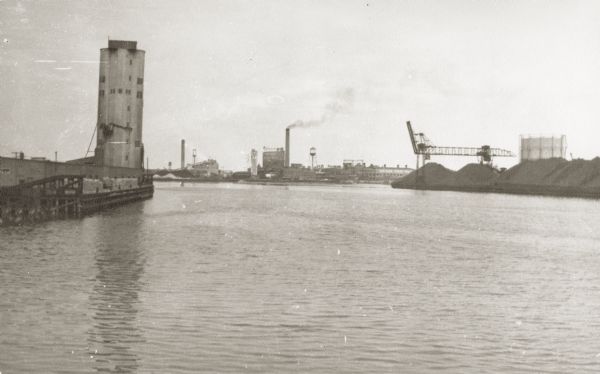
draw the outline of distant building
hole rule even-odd
[[[313,169],[301,167],[297,166],[297,164],[292,164],[290,168],[284,168],[283,170],[282,179],[286,180],[295,181],[315,181],[317,178],[317,174]]]
[[[284,167],[285,161],[285,152],[283,148],[270,148],[264,147],[263,152],[262,159],[263,157],[262,167],[265,174],[276,173],[281,173]]]
[[[379,166],[369,165],[371,166],[357,168],[356,171],[359,181],[369,182],[386,183],[390,183],[394,180],[398,179],[405,176],[414,170],[406,167],[395,166],[397,167],[387,167],[385,164],[383,167]]]
[[[537,137],[521,135],[520,140],[520,157],[521,161],[530,160],[536,160],[554,158],[566,158],[566,150],[567,144],[565,135],[557,136],[537,136]]]
[[[144,61],[145,51],[137,49],[137,42],[131,41],[109,40],[108,47],[101,49],[100,56],[97,131],[97,145],[95,150],[96,164],[100,166],[113,166],[135,168],[142,168],[144,155],[142,136],[143,91],[144,81]]]
[[[251,152],[251,166],[250,170],[251,174],[252,177],[256,177],[258,174],[258,152],[254,149],[252,149]]]
[[[189,169],[195,177],[202,177],[219,176],[219,166],[217,161],[213,159],[209,159],[192,165]]]
[[[342,166],[344,169],[348,169],[356,167],[360,167],[360,166],[364,167],[365,165],[364,161],[362,160],[351,160],[345,159],[342,164]]]
[[[403,177],[414,170],[407,167],[401,167],[398,165],[394,167],[371,165],[367,166],[362,160],[344,160],[341,168],[337,167],[329,167],[320,170],[320,178],[335,181],[353,181],[357,183],[363,182],[366,183],[379,183],[388,184],[397,179]]]

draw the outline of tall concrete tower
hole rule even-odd
[[[95,151],[97,165],[136,168],[141,168],[143,164],[144,153],[142,137],[144,66],[145,51],[137,49],[137,41],[131,41],[109,40],[108,47],[100,50],[100,65],[97,132],[97,145]]]

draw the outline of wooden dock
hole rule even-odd
[[[108,208],[126,204],[135,201],[152,198],[154,190],[151,177],[144,177],[137,188],[94,193],[83,193],[83,176],[71,175],[60,175],[18,185],[0,188],[0,226],[5,226],[27,224],[57,219],[77,218]]]

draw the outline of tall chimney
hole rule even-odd
[[[185,141],[183,138],[181,141],[181,169],[183,170],[185,167]]]
[[[285,167],[288,168],[290,167],[290,129],[288,128],[286,128],[285,147]]]

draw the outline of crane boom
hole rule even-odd
[[[492,157],[513,157],[515,156],[512,151],[498,148],[492,148],[488,145],[484,145],[478,148],[476,147],[460,147],[438,146],[433,145],[423,133],[416,133],[413,129],[410,121],[407,121],[407,127],[414,153],[418,155],[424,155],[427,160],[432,155],[455,156],[476,156],[481,157],[483,161],[490,162]]]
[[[475,147],[454,147],[434,146],[426,149],[425,153],[431,155],[461,156],[480,156],[483,149],[489,146],[483,146],[479,148]],[[497,148],[489,148],[489,155],[496,157],[513,157],[515,156],[511,151]]]
[[[414,153],[417,154],[419,153],[413,130],[410,121],[407,121],[407,126],[409,134],[413,149]]]

